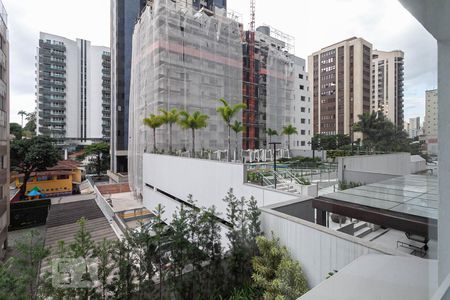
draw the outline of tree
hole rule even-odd
[[[49,167],[55,166],[59,159],[59,154],[54,144],[52,139],[46,136],[37,136],[30,139],[15,140],[11,142],[11,169],[16,171],[24,175],[23,179],[23,183],[20,189],[21,196],[25,195],[27,183],[30,178],[32,172],[44,171]]]
[[[270,240],[262,236],[257,238],[257,243],[260,255],[253,258],[253,266],[254,272],[252,278],[256,286],[264,289],[264,299],[279,299],[294,300],[298,298],[308,291],[307,283],[299,264],[290,257],[287,249],[279,245],[279,239],[274,237],[272,232],[272,237]]]
[[[267,130],[266,128],[266,133],[269,137],[269,143],[273,142],[272,141],[272,136],[277,136],[279,135],[277,131],[273,129],[269,128]]]
[[[372,151],[395,152],[412,152],[411,140],[408,138],[406,133],[400,127],[396,127],[382,112],[375,113],[359,115],[359,122],[354,125],[354,131],[363,133],[363,144],[369,152]]]
[[[18,113],[19,116],[21,116],[21,128],[23,128],[23,122],[24,116],[27,116],[28,114],[26,111],[22,110],[21,109]]]
[[[156,116],[158,115],[151,114],[149,117],[144,119],[144,124],[149,127],[153,130],[153,152],[155,153],[157,152],[156,141],[156,129],[162,126],[164,122],[161,116]]]
[[[15,267],[14,271],[15,275],[20,274],[19,281],[23,283],[26,290],[26,298],[31,299],[36,299],[38,288],[41,282],[38,277],[40,262],[50,254],[50,250],[44,247],[44,241],[39,232],[35,230],[31,230],[25,237],[23,240],[19,240],[15,246],[19,254],[13,263]]]
[[[235,104],[234,106],[230,106],[228,102],[224,99],[222,98],[218,100],[224,105],[219,107],[218,106],[217,111],[220,115],[227,126],[228,128],[228,161],[231,161],[231,154],[230,156],[231,148],[231,126],[232,118],[241,110],[245,109],[246,105],[242,103]]]
[[[294,134],[298,134],[297,128],[296,128],[290,124],[286,125],[288,126],[283,127],[283,131],[282,133],[288,137],[288,151],[290,156],[290,144],[291,146],[290,140],[290,136]]]
[[[184,129],[191,129],[192,135],[192,157],[195,157],[195,130],[196,130],[207,127],[207,122],[208,116],[198,111],[196,111],[191,114],[185,111],[180,112],[181,117],[179,121],[180,126]]]
[[[110,147],[108,143],[104,142],[99,142],[101,143],[96,143],[89,145],[85,148],[85,154],[95,156],[95,163],[93,163],[95,169],[98,176],[101,176],[101,173],[105,171],[109,168],[109,159]]]
[[[19,140],[22,139],[23,134],[23,130],[19,123],[10,123],[10,134],[14,135],[15,139]]]
[[[243,124],[240,122],[236,120],[231,126],[231,129],[235,132],[236,136],[236,158],[238,158],[238,134],[244,131],[245,128]]]
[[[161,119],[163,123],[164,124],[168,124],[169,126],[169,153],[172,153],[172,126],[173,124],[178,122],[180,113],[176,108],[171,109],[173,110],[168,111],[164,109],[159,109],[162,114]]]
[[[36,112],[30,112],[32,113],[28,113],[26,117],[27,122],[24,128],[24,132],[26,132],[30,137],[36,135]]]

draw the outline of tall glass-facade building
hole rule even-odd
[[[128,168],[127,158],[128,142],[128,126],[130,83],[131,62],[132,50],[132,38],[134,27],[142,9],[145,7],[147,0],[111,0],[111,101],[111,170],[114,172],[127,172]]]

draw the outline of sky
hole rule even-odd
[[[434,39],[401,5],[397,0],[281,0],[274,1],[263,0],[256,0],[256,26],[267,24],[295,37],[295,54],[306,59],[308,55],[322,48],[353,36],[362,37],[373,44],[373,48],[385,51],[400,49],[405,52],[405,104],[405,119],[420,116],[423,121],[425,105],[425,91],[437,88],[437,45]],[[30,112],[35,110],[35,58],[40,31],[63,36],[71,39],[82,38],[91,41],[94,45],[109,46],[110,8],[110,0],[2,0],[8,13],[8,21],[10,45],[10,82],[11,122],[21,122],[17,112],[23,110]],[[249,0],[228,0],[228,8],[240,15],[245,28],[249,26]]]

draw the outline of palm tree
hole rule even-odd
[[[246,108],[246,105],[242,103],[236,104],[234,106],[230,106],[228,102],[224,99],[222,98],[218,100],[224,105],[219,107],[218,106],[217,110],[228,127],[228,160],[229,162],[231,158],[230,154],[231,150],[231,142],[230,138],[231,132],[231,122],[233,117],[241,110]]]
[[[185,111],[183,111],[179,113],[181,117],[178,122],[180,126],[184,129],[191,129],[192,131],[192,149],[193,157],[195,157],[195,130],[207,127],[207,121],[208,117],[207,115],[200,112],[201,111],[196,111],[191,114]]]
[[[21,126],[23,129],[23,122],[24,116],[27,116],[28,114],[26,111],[22,110],[21,109],[18,113],[19,116],[20,114],[21,118]]]
[[[375,137],[378,131],[375,129],[378,117],[382,115],[382,114],[379,115],[376,111],[371,113],[365,113],[361,115],[358,115],[360,121],[353,125],[353,132],[361,132],[363,135],[363,139],[364,145],[370,152],[375,142]]]
[[[240,122],[236,120],[231,126],[231,129],[235,132],[236,136],[236,159],[238,155],[238,135],[239,133],[244,131],[245,128],[243,124]]]
[[[298,134],[296,127],[295,127],[290,124],[284,127],[283,126],[283,131],[282,133],[288,137],[288,150],[290,156],[290,136],[294,134]]]
[[[272,136],[277,136],[279,135],[277,131],[273,129],[269,128],[267,130],[266,128],[266,133],[269,137],[269,143],[273,142],[272,141]]]
[[[162,117],[152,114],[149,117],[144,119],[144,124],[149,127],[153,129],[153,150],[156,154],[157,151],[156,142],[156,129],[160,127],[164,124]]]
[[[163,124],[168,124],[169,126],[169,153],[172,153],[172,126],[173,124],[178,122],[180,112],[175,108],[171,109],[173,110],[168,111],[164,109],[159,109],[162,114],[161,119],[162,117]]]

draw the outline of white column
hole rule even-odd
[[[439,213],[438,234],[439,284],[443,281],[450,272],[450,183],[450,93],[450,40],[438,41],[438,132],[439,154],[439,184],[440,202]]]

